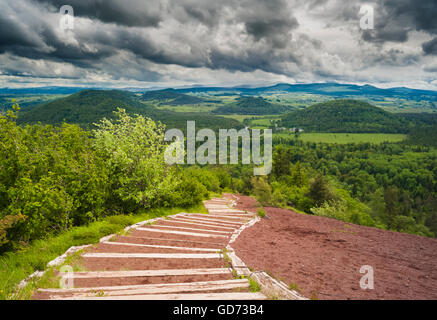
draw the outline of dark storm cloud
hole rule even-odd
[[[293,18],[294,19],[271,19],[262,21],[255,19],[248,21],[245,24],[247,32],[251,35],[258,41],[262,39],[267,39],[271,42],[274,47],[280,48],[284,48],[289,40],[290,39],[289,34],[291,30],[296,28],[298,24],[297,20]]]
[[[177,66],[189,68],[204,68],[208,70],[218,70],[250,72],[258,70],[293,77],[303,73],[328,78],[346,76],[353,73],[349,52],[327,52],[324,40],[303,32],[297,17],[298,9],[306,13],[321,7],[335,4],[335,8],[329,14],[322,11],[321,15],[327,26],[349,22],[358,24],[360,5],[369,1],[355,0],[346,2],[338,0],[171,0],[55,0],[1,0],[0,5],[0,28],[8,31],[0,33],[0,63],[8,63],[7,67],[0,66],[0,73],[21,76],[57,77],[52,70],[56,64],[67,64],[74,70],[61,68],[66,77],[76,78],[87,72],[108,75],[113,79],[131,78],[140,81],[155,81],[162,76],[156,71],[149,71],[149,67],[166,69],[163,73]],[[435,37],[436,31],[437,1],[389,0],[375,0],[375,31],[361,31],[352,41],[371,43],[376,44],[372,48],[378,48],[387,41],[402,43],[407,41],[411,31],[422,31]],[[436,53],[436,38],[423,44],[423,52],[416,55],[409,50],[390,49],[360,54],[356,58],[367,65],[398,66],[405,64],[417,64],[422,54],[430,56]],[[69,40],[59,30],[59,8],[65,4],[73,5],[76,21]],[[15,61],[2,58],[2,54],[23,59]],[[304,15],[303,23],[310,20]]]
[[[103,22],[110,23],[114,23],[127,26],[156,27],[161,20],[160,13],[161,5],[160,1],[154,0],[143,1],[139,0],[124,0],[120,1],[114,0],[71,0],[67,1],[63,0],[31,0],[46,5],[50,5],[50,10],[58,12],[61,6],[67,4],[73,7],[75,16],[97,19]]]
[[[2,31],[0,35],[0,52],[4,52],[7,47],[16,47],[20,48],[27,47],[38,47],[38,40],[32,37],[26,29],[22,26],[18,24],[13,21],[10,16],[0,15],[0,29]]]
[[[399,42],[403,42],[407,41],[411,31],[422,31],[432,35],[437,33],[437,1],[429,0],[378,0],[373,4],[376,4],[375,9],[375,27],[372,31],[367,30],[363,32],[363,40],[371,42],[384,42],[388,41]],[[361,1],[364,3],[367,1]]]
[[[435,38],[428,42],[425,42],[422,46],[423,51],[428,55],[437,55],[437,37],[435,37]]]
[[[7,52],[20,56],[37,59],[45,59],[68,62],[83,68],[93,68],[96,62],[116,54],[121,50],[131,52],[139,58],[160,64],[172,64],[188,67],[205,67],[213,69],[223,69],[244,71],[263,70],[272,70],[272,65],[285,58],[293,60],[292,55],[275,54],[274,49],[285,49],[291,40],[291,31],[298,26],[297,20],[290,11],[285,0],[257,1],[225,0],[221,2],[206,1],[202,2],[186,0],[170,1],[165,5],[159,1],[151,1],[146,5],[140,0],[118,1],[113,0],[105,1],[97,0],[85,1],[73,0],[68,3],[74,7],[74,16],[95,18],[105,23],[111,23],[106,27],[99,26],[94,29],[82,30],[77,22],[74,32],[76,43],[65,42],[60,36],[43,18],[8,20],[2,16],[1,24],[7,27],[12,32],[0,34],[0,52]],[[239,43],[235,51],[225,51],[218,45],[214,43],[214,38],[210,36],[206,37],[207,42],[202,43],[200,39],[191,38],[188,29],[199,24],[206,26],[212,34],[221,26],[232,28],[238,24],[243,24],[246,32],[257,43],[265,41],[253,48],[249,43]],[[60,0],[30,0],[43,13],[55,13],[64,2]],[[178,21],[181,28],[173,30],[166,44],[159,43],[160,32],[166,25],[157,28],[160,21],[171,22]],[[25,28],[39,30],[33,33],[26,32]],[[8,10],[17,10],[11,2]],[[179,46],[188,47],[186,51],[178,48]],[[132,26],[153,28],[128,28]],[[25,18],[25,12],[19,14]],[[224,41],[233,42],[232,38]],[[152,33],[142,32],[146,29]]]
[[[280,0],[273,0],[265,2],[257,1],[250,3],[239,17],[243,23],[244,22],[247,33],[253,36],[258,41],[262,39],[273,40],[271,41],[275,46],[284,47],[288,36],[291,31],[299,26],[297,19],[293,16],[287,8],[287,2]]]

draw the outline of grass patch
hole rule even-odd
[[[257,292],[261,291],[261,287],[257,281],[252,278],[247,279],[249,280],[249,288],[250,292]]]
[[[232,260],[227,253],[228,251],[227,249],[223,249],[222,251],[224,262],[225,260],[226,267],[231,268],[232,268]]]
[[[289,285],[289,289],[295,291],[299,292],[299,293],[303,290],[295,283],[290,283]]]
[[[15,252],[8,252],[0,256],[0,300],[13,299],[25,299],[30,297],[28,293],[36,286],[38,286],[40,281],[46,278],[32,280],[28,287],[22,290],[23,292],[13,297],[14,290],[20,281],[26,278],[36,271],[42,271],[46,269],[47,263],[61,255],[72,246],[77,246],[96,243],[104,236],[122,231],[126,226],[134,224],[141,221],[152,219],[158,217],[176,214],[180,212],[194,213],[207,211],[202,204],[189,208],[160,208],[141,211],[133,215],[111,216],[87,225],[73,228],[56,236],[40,240],[37,240]]]
[[[395,134],[373,133],[301,133],[298,139],[305,142],[322,143],[334,143],[338,144],[361,143],[368,143],[379,144],[385,142],[394,142],[392,143],[400,142],[406,139],[407,136],[403,134]],[[278,133],[274,136],[283,137],[294,138],[294,134],[290,133]]]
[[[312,292],[312,294],[310,298],[310,300],[318,300],[318,296],[316,292]]]

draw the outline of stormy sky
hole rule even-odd
[[[125,87],[181,86],[195,84],[229,86],[245,84],[260,85],[279,83],[328,82],[371,84],[383,87],[404,86],[437,90],[437,0],[256,0],[7,0],[1,0],[0,5],[0,87],[14,87],[47,85]],[[61,30],[59,8],[66,3],[74,8],[74,30]],[[360,29],[361,5],[371,5],[374,9],[374,28],[369,30]]]

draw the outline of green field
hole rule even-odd
[[[184,113],[189,112],[206,112],[208,113],[217,108],[217,105],[201,103],[202,104],[190,105],[179,105],[175,106],[171,105],[155,105],[156,108],[164,110],[169,110],[171,111]]]
[[[348,144],[349,143],[375,143],[377,144],[385,142],[399,142],[405,140],[407,136],[402,134],[392,134],[370,133],[306,133],[300,133],[298,139],[299,139],[305,142],[326,143]],[[288,133],[278,133],[274,136],[281,137],[294,137],[294,134]]]

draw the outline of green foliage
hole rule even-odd
[[[26,218],[27,217],[20,214],[15,216],[11,215],[7,216],[2,219],[0,219],[0,246],[10,241],[6,238],[7,233],[8,228],[9,229],[15,224],[19,222],[23,222]]]
[[[296,127],[304,128],[305,131],[322,132],[326,132],[369,133],[373,132],[388,133],[404,133],[408,132],[408,121],[404,118],[387,112],[379,108],[362,101],[352,100],[343,100],[334,100],[314,105],[302,110],[293,111],[285,115],[282,120],[282,125],[289,128]]]
[[[318,175],[310,184],[308,193],[308,197],[313,200],[314,204],[318,206],[325,202],[333,199],[333,196],[331,190],[330,190],[328,185],[325,181],[322,175]]]
[[[184,94],[171,89],[165,89],[167,90],[150,91],[143,94],[142,99],[146,101],[158,101],[162,103],[162,104],[173,105],[199,104],[205,101],[197,97]]]
[[[406,144],[383,143],[379,145],[369,144],[331,145],[307,143],[293,143],[291,148],[282,147],[282,151],[274,153],[273,163],[282,163],[275,158],[285,154],[291,163],[282,167],[290,167],[290,174],[285,170],[278,170],[270,178],[274,205],[292,207],[303,211],[337,218],[348,222],[411,233],[433,236],[437,231],[437,188],[437,154],[434,149]],[[410,217],[409,222],[414,222],[414,227],[409,227],[399,223],[398,216]]]
[[[249,288],[250,292],[257,292],[261,291],[261,287],[259,283],[254,279],[251,277],[249,277]]]
[[[240,97],[237,102],[226,105],[218,108],[213,111],[213,113],[222,114],[235,114],[254,115],[258,115],[279,114],[284,112],[288,109],[284,106],[273,104],[268,102],[262,98],[252,97]]]
[[[289,285],[289,289],[292,290],[299,292],[303,291],[302,290],[296,283],[290,283]]]
[[[351,207],[345,200],[341,199],[342,200],[333,200],[324,202],[324,204],[319,207],[312,208],[311,210],[315,215],[327,217],[332,218],[343,221],[366,226],[376,226],[376,223],[368,213],[361,211],[356,208]]]
[[[14,119],[11,115],[2,115],[0,119],[0,166],[7,169],[0,172],[0,218],[8,215],[17,216],[22,215],[26,218],[8,230],[7,238],[12,244],[17,241],[27,241],[39,238],[51,233],[55,233],[68,228],[73,225],[78,225],[92,221],[102,215],[104,203],[108,195],[107,184],[107,171],[102,160],[96,156],[93,150],[89,134],[77,126],[65,124],[57,128],[39,125],[19,127],[15,124]]]
[[[302,133],[299,135],[299,139],[304,142],[325,143],[347,144],[354,143],[369,143],[378,144],[386,142],[400,142],[404,141],[408,136],[404,134],[380,133],[319,133],[311,132],[309,133]],[[289,138],[290,139],[294,137],[290,133],[276,133],[275,135],[279,137]]]
[[[115,197],[114,202],[120,207],[135,210],[141,207],[150,207],[162,201],[164,195],[174,189],[178,182],[173,168],[166,165],[164,155],[165,148],[164,137],[164,128],[161,124],[139,115],[132,117],[126,114],[125,110],[118,109],[115,120],[103,119],[95,126],[99,129],[93,130],[95,139],[94,141],[97,152],[105,161],[105,166],[109,169],[110,185]]]
[[[279,145],[279,146],[275,148],[274,153],[272,157],[273,164],[272,167],[272,174],[274,177],[278,177],[288,175],[290,172],[292,163],[291,162],[291,150],[290,148],[286,148],[281,145]]]
[[[266,205],[271,204],[272,200],[271,188],[267,181],[265,177],[253,177],[252,180],[253,189],[253,193],[255,197],[262,205]]]
[[[174,191],[168,193],[164,198],[163,205],[172,207],[173,206],[177,206],[186,207],[191,206],[198,203],[204,199],[208,197],[209,193],[207,187],[201,183],[196,179],[188,173],[182,175]]]
[[[417,224],[414,218],[410,216],[406,216],[398,215],[393,218],[392,225],[392,229],[396,231],[401,232],[412,234],[415,234],[428,237],[432,237],[433,233],[427,228],[423,225]]]
[[[187,120],[195,121],[198,128],[210,128],[214,130],[221,128],[234,128],[239,129],[244,127],[239,121],[203,113],[180,113],[167,110],[162,110],[155,108],[152,104],[143,102],[132,93],[124,91],[114,90],[84,90],[69,96],[30,108],[20,114],[17,120],[19,124],[34,124],[39,122],[47,124],[59,125],[64,122],[77,124],[88,129],[103,118],[114,119],[114,112],[119,108],[125,109],[127,114],[139,114],[156,121],[160,121],[171,128],[177,128],[186,131]]]
[[[260,218],[264,218],[266,215],[266,211],[262,208],[258,208],[257,210],[257,214]]]
[[[116,112],[115,118],[102,120],[96,127],[92,134],[76,125],[64,124],[58,127],[40,124],[22,127],[15,124],[17,107],[0,115],[0,190],[0,252],[11,251],[38,239],[46,238],[67,230],[74,226],[86,225],[109,215],[132,213],[142,209],[160,206],[172,206],[187,207],[197,204],[208,196],[208,191],[217,192],[231,187],[231,176],[221,169],[206,171],[204,175],[195,169],[187,174],[165,164],[163,154],[165,146],[164,141],[164,129],[162,125],[142,116],[130,116],[122,109]],[[124,223],[119,216],[116,224],[128,224],[131,218],[125,218]],[[103,227],[102,232],[112,232],[113,228],[109,225]]]

